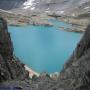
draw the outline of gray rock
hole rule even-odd
[[[24,64],[20,62],[20,60],[13,55],[13,47],[12,42],[10,36],[10,34],[8,32],[7,25],[6,21],[2,18],[0,18],[0,82],[2,82],[12,80],[17,80],[15,79],[20,80],[24,80],[29,78],[29,75],[27,71],[25,71]]]
[[[16,8],[18,8],[27,0],[0,0],[0,9],[8,10]]]

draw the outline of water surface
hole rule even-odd
[[[30,26],[19,27],[9,26],[9,32],[11,33],[11,37],[13,42],[14,47],[14,51],[15,55],[21,59],[23,63],[27,64],[30,67],[34,70],[38,72],[48,71],[46,72],[51,73],[56,72],[61,70],[63,65],[72,53],[77,44],[77,43],[80,39],[81,38],[81,34],[77,33],[69,32],[67,32],[60,30],[57,29],[56,26],[52,27],[39,26],[35,26],[29,25]],[[67,24],[66,23],[54,21],[56,25],[59,25],[67,27],[71,26]]]

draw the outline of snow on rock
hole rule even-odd
[[[65,11],[60,11],[61,14],[65,13],[63,12]]]
[[[34,10],[35,8],[36,7],[31,7],[31,10]]]
[[[86,7],[83,9],[89,9],[90,7]]]
[[[25,66],[25,71],[26,69],[29,73],[29,77],[31,77],[31,79],[34,75],[39,76],[39,73],[36,72],[27,66],[25,64],[24,68]]]
[[[33,10],[36,8],[32,6],[35,4],[33,2],[36,0],[28,0],[23,4],[24,6],[23,10],[24,9],[32,8],[30,9]]]

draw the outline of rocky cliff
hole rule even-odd
[[[18,8],[27,0],[0,0],[0,9],[8,10],[16,8]]]
[[[27,14],[25,13],[26,11],[28,16],[28,13],[33,13],[32,11],[41,13],[41,12],[45,12],[51,14],[51,13],[55,13],[61,15],[70,15],[74,16],[78,14],[82,14],[85,13],[90,12],[90,0],[0,0],[0,9],[8,10],[12,10],[12,12],[14,11],[16,13],[22,13]]]
[[[0,90],[4,90],[6,90],[4,88],[2,89],[1,88],[2,85],[1,85],[3,82],[14,81],[12,80],[16,81],[14,80],[18,81],[16,80],[20,81],[23,80],[21,81],[26,80],[29,78],[28,73],[29,72],[25,71],[24,64],[20,62],[20,60],[13,55],[13,46],[11,41],[10,34],[8,32],[7,25],[6,21],[2,18],[0,18]]]
[[[60,79],[63,84],[65,84],[62,86],[65,86],[66,84],[65,90],[90,90],[90,26],[89,24],[84,35],[78,44],[70,59],[68,61],[64,66],[64,68],[61,73],[60,75]]]

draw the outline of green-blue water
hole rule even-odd
[[[36,26],[28,25],[30,26],[20,27],[9,26],[9,31],[11,34],[12,39],[14,47],[14,52],[17,57],[18,57],[26,64],[34,70],[38,72],[48,71],[46,72],[51,73],[56,72],[61,70],[66,60],[68,60],[69,56],[71,55],[73,51],[76,46],[77,43],[80,39],[82,35],[78,33],[68,32],[67,32],[60,30],[57,29],[56,26],[52,27]],[[52,21],[55,22],[55,25],[63,26],[64,25],[65,27],[69,27],[70,25],[63,23],[64,22]]]

